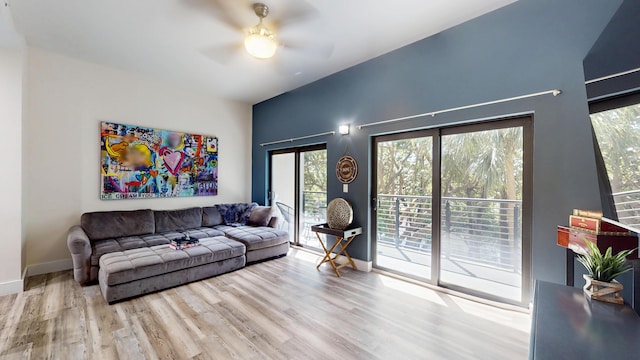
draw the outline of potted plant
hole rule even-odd
[[[624,286],[614,279],[622,274],[633,269],[627,264],[626,257],[637,249],[623,250],[614,255],[610,246],[603,255],[600,249],[592,242],[585,239],[588,249],[587,254],[578,256],[578,261],[584,265],[589,274],[582,275],[586,281],[583,291],[592,299],[620,304],[624,302],[620,293]]]

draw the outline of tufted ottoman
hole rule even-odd
[[[289,236],[287,232],[273,228],[267,227],[243,226],[228,226],[223,225],[215,227],[215,229],[224,232],[226,237],[242,243],[246,246],[246,255],[247,263],[253,263],[267,259],[286,255],[289,249]]]
[[[244,244],[222,236],[200,239],[200,246],[181,250],[173,250],[167,245],[161,245],[114,252],[103,255],[99,260],[100,269],[98,274],[100,287],[105,300],[110,303],[131,297],[156,291],[203,279],[242,268],[246,263],[246,248]]]

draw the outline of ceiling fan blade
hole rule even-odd
[[[304,0],[291,0],[279,5],[270,6],[270,15],[265,20],[276,30],[286,27],[299,22],[306,21],[319,15],[318,10]]]
[[[244,31],[246,27],[256,20],[255,17],[252,13],[251,6],[252,2],[249,0],[181,0],[181,2],[192,9],[206,13],[213,17],[222,23],[237,31]]]
[[[293,39],[285,38],[280,41],[281,47],[287,50],[295,51],[301,55],[308,57],[316,57],[327,59],[331,57],[335,47],[333,43],[326,41],[307,39],[304,40],[300,39]]]
[[[221,65],[227,65],[232,62],[233,59],[243,54],[244,49],[241,43],[228,43],[223,45],[211,46],[200,50],[200,53],[206,57]]]

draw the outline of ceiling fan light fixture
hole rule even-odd
[[[247,52],[254,57],[261,59],[268,59],[274,56],[276,52],[278,44],[273,35],[269,30],[260,24],[257,27],[251,28],[244,41],[244,45]]]
[[[273,32],[263,25],[263,19],[269,14],[269,10],[268,6],[262,3],[255,3],[253,6],[253,10],[260,20],[258,25],[249,29],[247,36],[245,38],[244,43],[246,51],[251,55],[259,59],[269,59],[275,55],[278,45]]]

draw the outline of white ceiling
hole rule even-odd
[[[11,16],[8,5],[5,1],[0,1],[0,47],[18,47],[22,45],[22,40],[20,36],[15,32]]]
[[[279,39],[289,39],[286,45],[299,44],[304,39],[305,49],[296,51],[287,47],[281,48],[273,59],[260,61],[249,57],[241,48],[243,36],[242,30],[232,28],[221,20],[223,14],[233,15],[236,22],[248,27],[257,24],[249,0],[61,0],[53,1],[31,0],[5,0],[0,3],[8,2],[16,30],[25,37],[28,45],[96,63],[172,82],[180,85],[204,89],[217,96],[254,104],[421,39],[515,1],[507,0],[306,0],[313,11],[303,20],[281,26],[277,34]],[[303,0],[264,0],[272,10],[267,20],[285,16]],[[322,50],[332,50],[329,58],[317,56]],[[3,24],[0,18],[0,45],[3,38]]]

